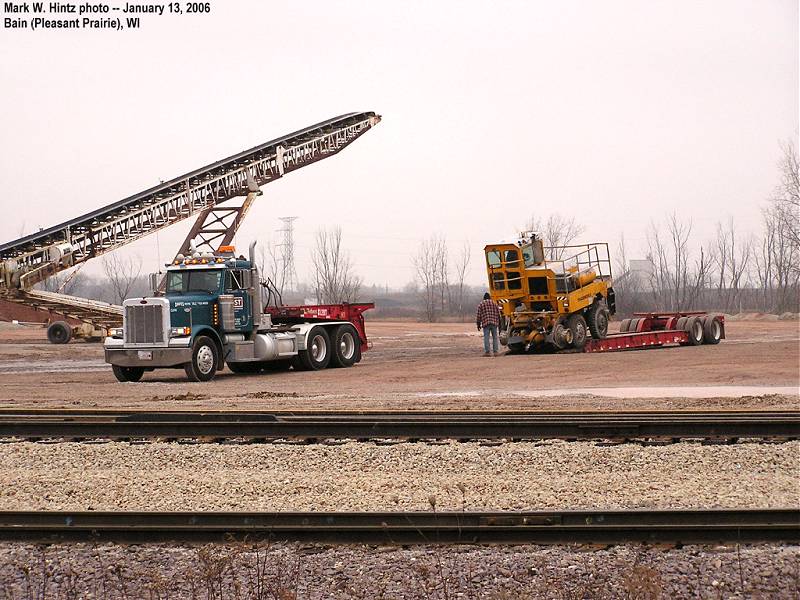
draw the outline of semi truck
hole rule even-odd
[[[191,248],[187,255],[180,254],[167,266],[164,291],[160,292],[158,274],[151,275],[152,296],[126,299],[123,303],[123,327],[111,329],[104,343],[105,360],[112,365],[113,374],[121,382],[138,382],[145,372],[160,368],[183,368],[190,381],[209,381],[226,366],[234,373],[252,373],[293,368],[297,370],[317,370],[329,367],[350,367],[361,360],[362,352],[368,349],[363,313],[373,307],[373,303],[292,306],[270,305],[270,299],[280,297],[268,283],[261,280],[255,259],[255,241],[250,245],[248,258],[237,256],[234,246],[222,246],[215,252],[199,252]]]

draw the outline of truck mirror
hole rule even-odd
[[[158,295],[158,291],[160,278],[160,273],[149,273],[149,283],[150,289],[154,295]]]

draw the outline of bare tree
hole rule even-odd
[[[119,253],[113,252],[103,257],[103,269],[113,296],[116,302],[120,305],[126,299],[141,273],[142,263],[140,256],[129,256],[125,258],[120,257]]]
[[[442,271],[441,265],[442,257],[447,255],[443,250],[443,240],[436,235],[429,239],[422,242],[416,254],[412,260],[415,269],[417,281],[420,285],[420,294],[422,298],[425,317],[428,322],[434,322],[438,316],[437,306],[442,288],[440,279]]]
[[[764,227],[764,232],[754,256],[756,269],[756,273],[762,296],[761,306],[764,311],[783,312],[789,310],[797,310],[800,278],[800,248],[795,241],[791,229],[779,207],[773,204],[762,211]]]
[[[745,282],[752,251],[752,245],[749,239],[739,241],[732,217],[725,228],[721,223],[717,223],[716,246],[714,256],[716,268],[716,284],[718,305],[723,311],[728,312],[737,305],[740,298],[741,288]]]
[[[662,239],[660,231],[663,227],[659,227],[652,222],[647,233],[648,257],[653,266],[650,278],[650,286],[655,304],[670,310],[688,310],[693,307],[706,285],[713,256],[710,252],[701,247],[699,258],[691,265],[691,250],[689,244],[692,228],[691,220],[681,221],[674,212],[667,220],[667,239]]]
[[[437,270],[436,275],[437,285],[439,290],[440,306],[441,313],[445,314],[448,310],[451,304],[451,293],[449,281],[449,276],[448,253],[446,239],[443,237],[437,239],[435,260]]]
[[[80,267],[86,263],[82,263],[70,273],[58,273],[46,279],[41,285],[42,290],[60,293],[68,295],[78,295],[83,282],[83,276],[80,272]]]
[[[362,278],[355,274],[348,252],[342,248],[342,234],[341,227],[337,226],[330,229],[321,229],[316,232],[316,247],[312,257],[315,270],[315,289],[318,302],[328,304],[346,302],[354,302],[357,298],[363,282]]]
[[[457,308],[459,316],[463,321],[465,313],[464,308],[465,282],[466,273],[470,263],[471,254],[468,240],[462,246],[459,254],[456,259],[455,269],[457,284]]]
[[[781,180],[773,195],[771,202],[774,208],[776,217],[782,221],[783,233],[795,246],[800,245],[800,161],[798,157],[797,150],[792,142],[788,142],[782,145],[783,155],[778,163],[781,173]]]
[[[265,244],[258,244],[257,249],[256,262],[262,277],[269,278],[278,290],[279,294],[283,295],[287,279],[287,265],[281,258],[270,240],[266,240]]]
[[[544,222],[541,217],[533,216],[527,222],[526,229],[540,234],[545,246],[549,260],[560,260],[566,255],[570,255],[563,247],[569,245],[579,237],[585,230],[585,226],[572,217],[567,217],[557,213],[551,213]]]

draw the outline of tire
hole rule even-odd
[[[231,372],[238,374],[255,374],[261,371],[262,367],[262,362],[228,362],[227,365]]]
[[[320,370],[325,368],[329,365],[331,358],[331,349],[330,338],[324,327],[316,326],[309,331],[307,350],[301,350],[295,359],[294,364],[295,368],[299,370]]]
[[[603,339],[607,337],[609,324],[610,315],[605,300],[596,300],[588,310],[586,319],[589,330],[593,339]]]
[[[707,315],[703,320],[703,343],[714,345],[719,344],[722,336],[722,326],[717,316],[715,315]]]
[[[675,329],[675,330],[680,331],[685,331],[685,324],[688,319],[688,317],[679,317],[676,324]]]
[[[215,342],[210,338],[206,336],[198,336],[193,345],[192,357],[191,362],[187,363],[184,367],[186,374],[190,381],[201,382],[209,381],[214,378],[219,362],[219,352]]]
[[[576,349],[582,350],[586,344],[588,336],[588,330],[586,321],[582,315],[575,313],[568,318],[567,322],[567,326],[572,333],[572,339],[571,346]]]
[[[50,343],[55,344],[66,344],[71,340],[73,331],[71,326],[67,322],[61,321],[57,321],[50,325],[47,330],[47,336]]]
[[[553,326],[552,339],[552,343],[556,350],[563,350],[572,344],[573,339],[574,339],[571,331],[566,322],[558,322]]]
[[[141,380],[144,372],[144,368],[138,367],[127,367],[115,365],[112,365],[112,370],[116,378],[120,382],[137,382]]]
[[[341,325],[335,329],[333,337],[332,349],[330,361],[330,366],[339,368],[352,366],[358,360],[358,348],[361,342],[360,337],[355,328],[351,325]]]
[[[631,321],[631,319],[625,319],[620,322],[619,332],[622,333],[627,332],[629,328]]]
[[[703,323],[697,316],[691,316],[685,321],[683,330],[688,333],[688,345],[695,346],[699,345],[703,343]]]

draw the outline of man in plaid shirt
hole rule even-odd
[[[492,348],[494,357],[498,355],[498,329],[500,321],[500,312],[498,306],[491,298],[489,293],[485,293],[482,301],[477,308],[476,323],[478,330],[483,329],[484,356],[491,356],[489,349],[489,337],[491,334],[492,340]]]

